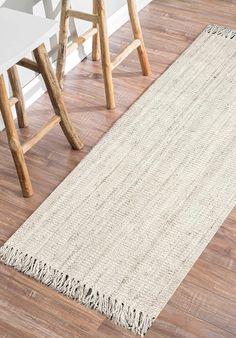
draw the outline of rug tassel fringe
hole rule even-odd
[[[126,328],[143,337],[152,324],[155,318],[137,311],[128,306],[123,303],[94,291],[73,278],[71,278],[65,273],[54,269],[41,261],[27,255],[14,248],[6,246],[2,246],[0,249],[0,261],[37,280],[55,289],[64,295],[92,309],[99,311],[115,323]]]
[[[217,34],[215,35],[221,36],[228,39],[236,39],[236,30],[232,30],[228,28],[226,28],[222,26],[215,25],[213,24],[214,25],[209,25],[205,28],[205,32],[212,34]]]

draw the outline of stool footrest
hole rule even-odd
[[[27,58],[24,58],[17,63],[18,65],[29,69],[36,72],[40,73],[40,71],[36,62],[34,62],[34,61]]]
[[[9,98],[9,103],[11,107],[15,105],[18,101],[19,100],[15,97],[13,96]]]
[[[97,34],[98,31],[97,28],[92,28],[90,29],[84,33],[77,37],[76,37],[75,41],[70,44],[67,49],[67,53],[68,55],[80,45],[82,44],[88,39],[96,34]]]
[[[55,115],[31,137],[32,138],[22,144],[23,153],[25,154],[28,151],[39,141],[55,126],[60,123],[61,119],[60,116]]]
[[[111,64],[111,69],[113,70],[126,58],[127,58],[129,54],[130,54],[141,45],[141,41],[138,39],[136,39],[128,45],[120,54],[116,56],[114,60]]]
[[[68,17],[72,17],[74,18],[83,20],[88,21],[94,23],[98,23],[98,16],[95,14],[91,14],[74,10],[67,10],[67,13],[66,13]]]

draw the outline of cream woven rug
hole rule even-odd
[[[1,261],[39,280],[81,303],[99,311],[115,322],[141,335],[146,332],[236,203],[236,32],[215,26],[209,26],[184,53],[147,91],[114,126],[99,143],[40,207],[0,249]]]

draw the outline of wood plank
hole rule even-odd
[[[214,338],[231,338],[235,337],[234,335],[202,320],[190,315],[188,312],[184,312],[174,306],[168,304],[165,308],[161,313],[150,329],[146,337],[150,338],[154,338],[158,337],[158,334],[164,334],[165,337],[172,338],[197,338],[201,337]]]
[[[231,300],[236,302],[236,274],[235,272],[204,260],[201,258],[199,258],[193,269],[190,272],[185,279],[185,281],[202,287],[216,295],[220,295],[227,299],[224,301]]]
[[[0,294],[0,309],[1,317],[6,324],[21,327],[21,325],[27,326],[27,332],[35,332],[36,336],[53,337],[61,337],[61,331],[67,337],[75,336],[78,337],[93,337],[93,331],[99,327],[104,317],[98,313],[81,306],[77,309],[77,304],[73,302],[49,288],[45,288],[43,285],[32,279],[25,276],[23,280],[19,283],[19,274],[11,268],[3,269],[1,264],[0,269],[1,273],[0,278],[0,283],[1,287]],[[83,322],[89,322],[89,330],[83,328]],[[31,309],[29,317],[28,312],[29,307]],[[59,317],[61,317],[60,323],[57,323]],[[10,293],[6,292],[10,289],[12,290]],[[11,322],[14,317],[14,323]],[[55,299],[52,295],[57,296]],[[81,322],[81,326],[77,325]]]
[[[169,304],[201,320],[203,320],[211,324],[236,336],[235,317],[236,319],[236,302],[229,299],[225,300],[224,296],[214,294],[209,290],[189,282],[185,281],[185,283],[182,283],[169,302]]]
[[[211,249],[211,244],[209,247],[205,249],[201,256],[202,259],[213,264],[218,265],[222,267],[230,270],[235,272],[236,274],[236,259],[232,258],[230,254],[221,253],[221,249],[219,246],[219,249]],[[227,245],[227,242],[225,242],[223,243]]]

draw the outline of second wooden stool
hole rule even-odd
[[[81,44],[93,35],[93,42],[92,59],[95,61],[99,59],[99,36],[100,38],[100,43],[102,67],[103,71],[105,90],[107,105],[108,109],[115,109],[115,103],[113,87],[112,74],[113,69],[121,63],[133,50],[137,49],[142,70],[144,76],[148,76],[150,73],[150,67],[144,43],[135,0],[127,0],[129,15],[134,36],[134,40],[111,62],[110,56],[108,35],[107,30],[107,21],[104,0],[93,0],[93,14],[90,14],[70,9],[70,0],[61,0],[61,13],[60,26],[59,45],[57,65],[57,77],[61,86],[63,82],[66,56],[69,51],[67,50],[69,23],[69,18],[71,17],[91,22],[93,23],[93,27],[75,40],[70,49]]]

